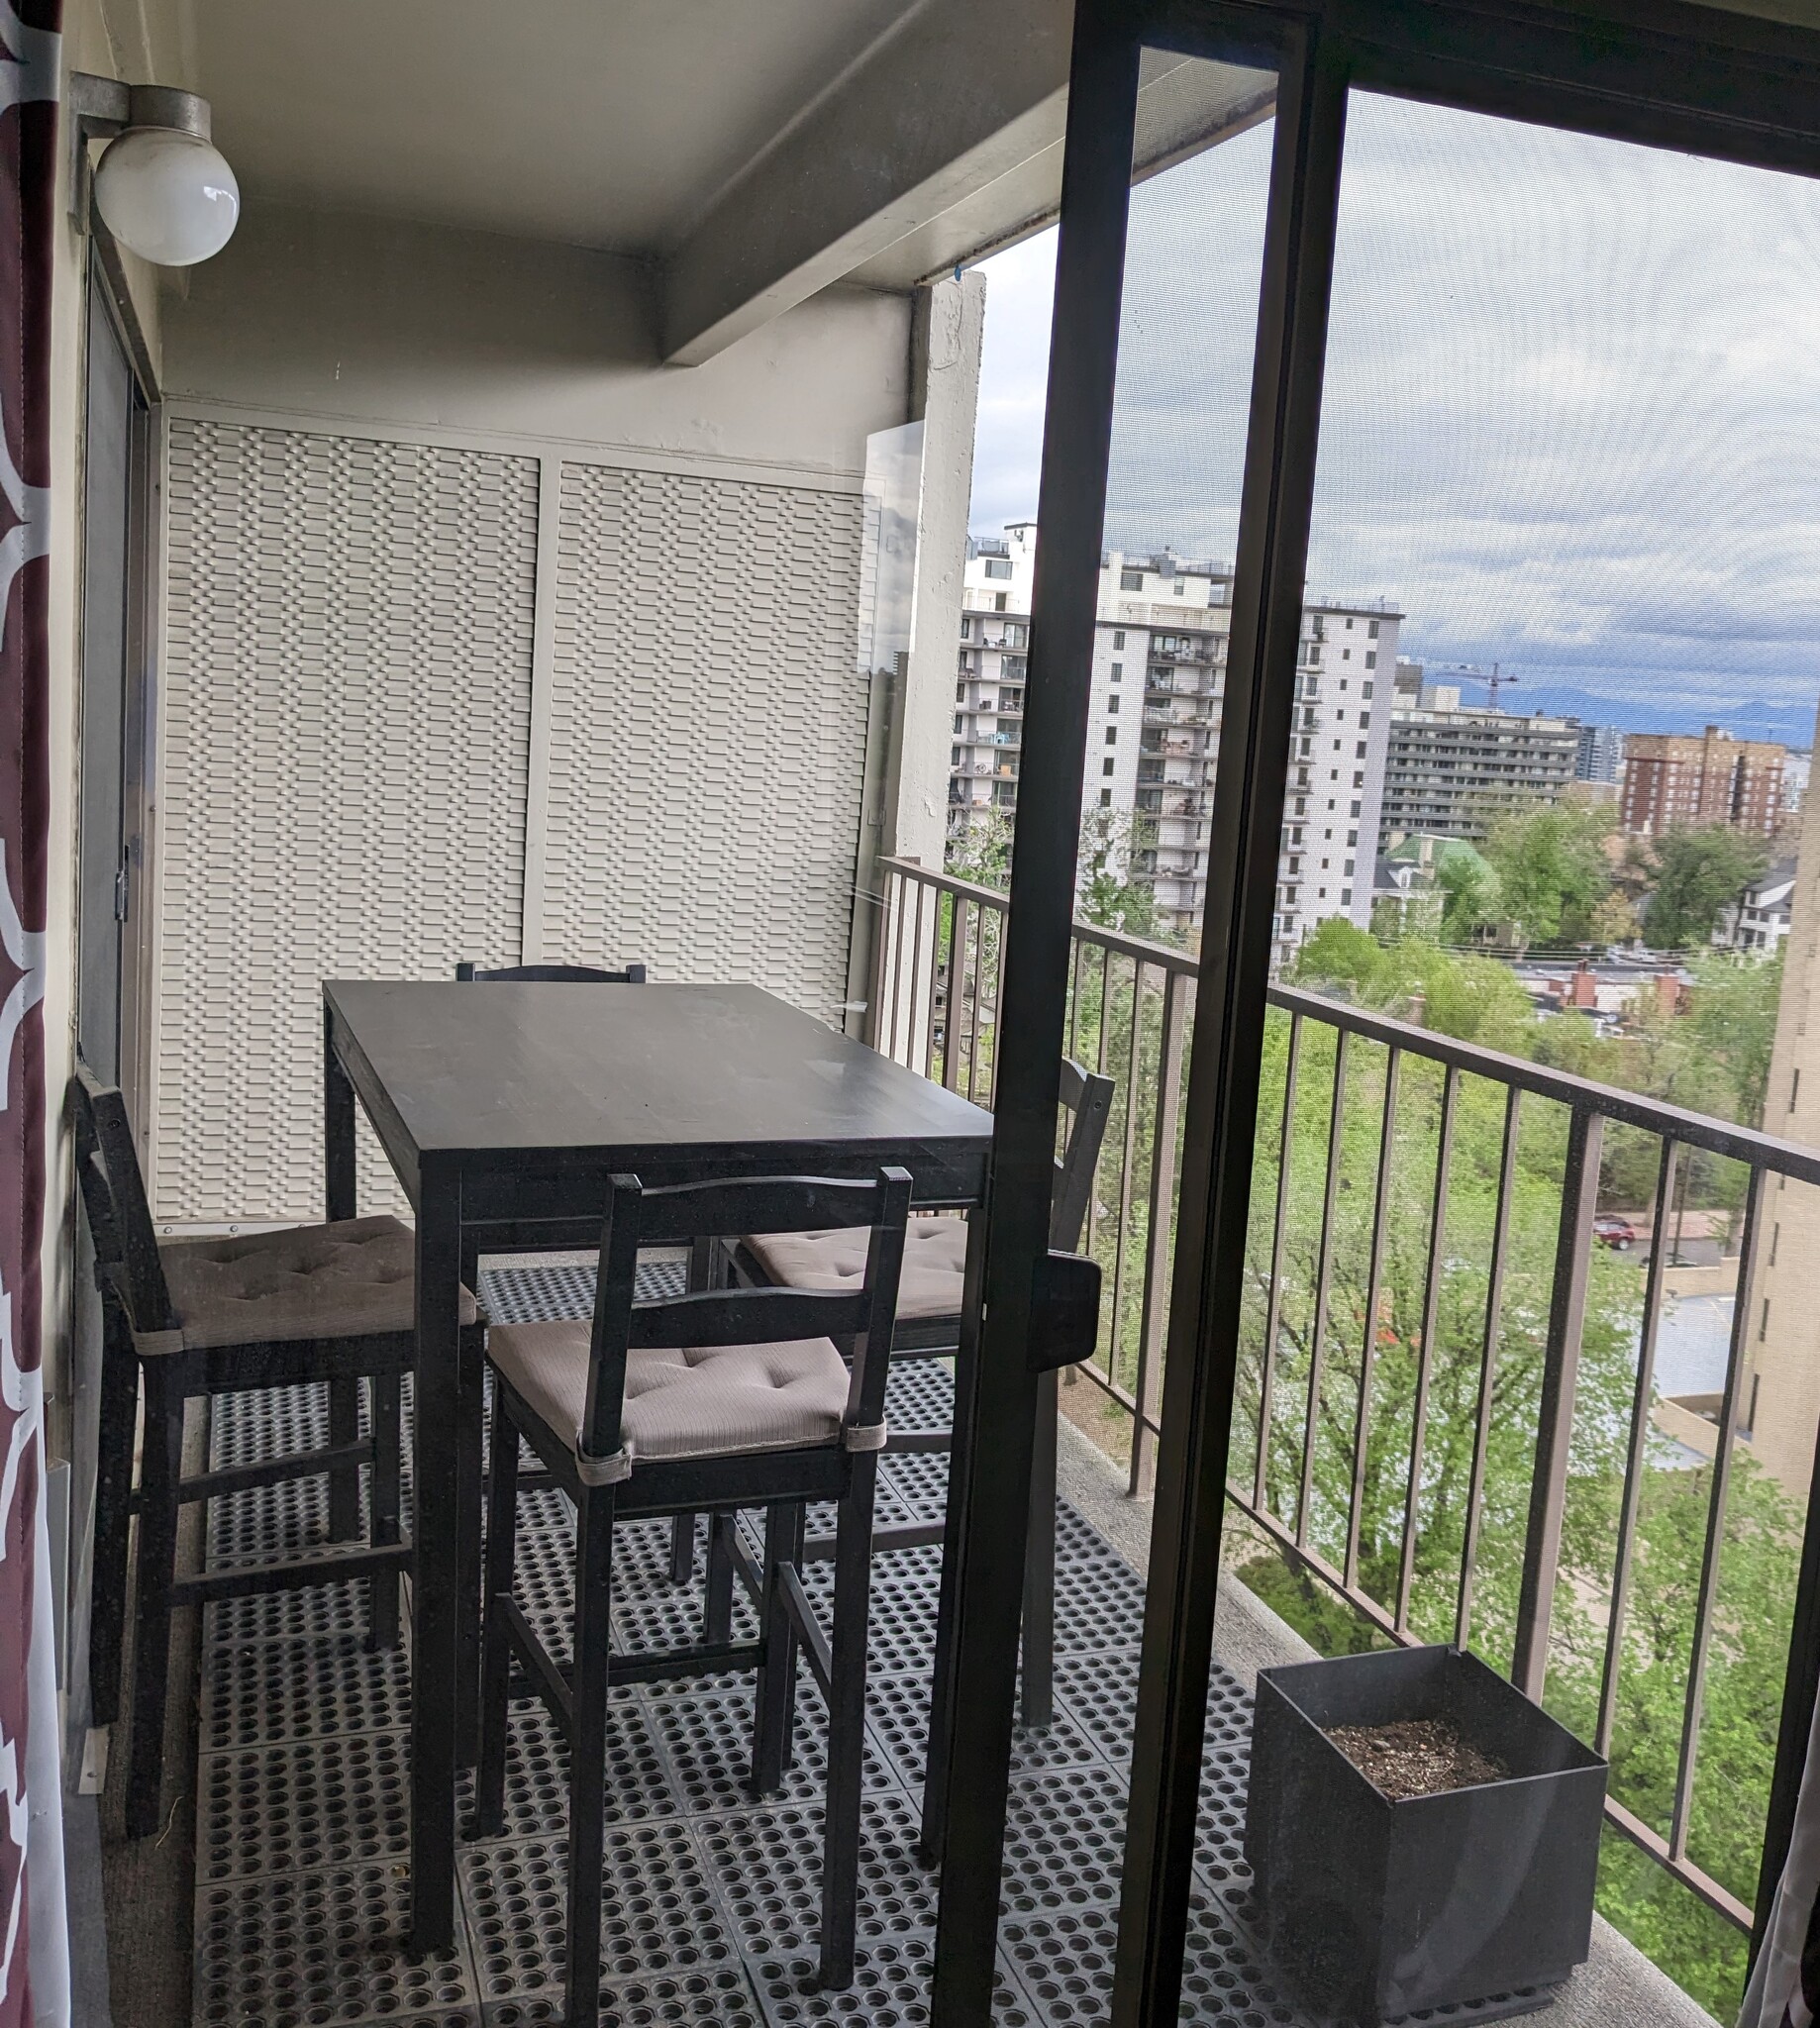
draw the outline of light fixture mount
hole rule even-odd
[[[213,146],[211,107],[201,95],[175,87],[128,82],[79,71],[71,75],[68,100],[74,156],[71,179],[72,211],[80,230],[89,231],[96,219],[113,239],[156,264],[182,266],[208,258],[225,245],[238,223],[240,199],[235,173]],[[99,140],[108,144],[98,164],[90,163],[89,143]]]

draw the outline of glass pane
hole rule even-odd
[[[1559,1977],[1567,1960],[1497,1951],[1519,1922],[1545,1938],[1544,1887],[1597,1862],[1596,1904],[1625,1940],[1597,1945],[1616,1988],[1646,1994],[1650,1959],[1720,2019],[1737,2010],[1816,1432],[1811,1177],[1760,1137],[1817,1138],[1802,1013],[1817,924],[1796,867],[1816,685],[1806,534],[1820,511],[1820,406],[1811,304],[1820,195],[1796,179],[1359,93],[1349,120],[1298,710],[1352,718],[1358,758],[1298,729],[1284,895],[1308,772],[1307,851],[1331,861],[1345,821],[1357,875],[1350,909],[1285,907],[1254,1202],[1257,1334],[1237,1446],[1231,1558],[1248,1591],[1359,1686],[1405,1645],[1460,1642],[1561,1726],[1550,1747],[1527,1701],[1500,1735],[1481,1707],[1383,1679],[1347,1712],[1375,1726],[1444,1719],[1447,1786],[1608,1751],[1612,1806],[1603,1828],[1560,1824],[1519,1854],[1492,1788],[1476,1787],[1463,1837],[1482,1939],[1438,1925],[1427,1958],[1386,1972],[1396,2012]],[[1254,1888],[1277,1908],[1336,1838],[1307,1789]],[[1305,1980],[1345,1998],[1376,1963],[1376,1911],[1352,1903],[1360,1936],[1330,1963],[1288,1922]],[[1343,1748],[1368,1756],[1413,1743],[1383,1732]],[[1501,1057],[1533,1066],[1520,1102]]]
[[[1092,1359],[1058,1383],[1053,1690],[1027,1637],[1006,1862],[1000,1971],[1042,2022],[1107,2019],[1142,1622],[1185,1085],[1193,1039],[1193,976],[1206,884],[1208,821],[1219,744],[1235,542],[1271,140],[1272,73],[1147,51],[1144,62],[1080,821],[1080,859],[1066,1052],[1105,1091],[1105,1125],[1078,1241],[1103,1271],[1100,1337]],[[1056,248],[1046,233],[982,262],[987,291],[971,525],[955,682],[946,885],[904,869],[882,998],[902,1052],[928,1048],[931,1073],[987,1101],[994,1081],[1007,876],[1020,789],[1039,460]],[[1196,1928],[1195,1977],[1266,1993],[1254,1947],[1221,1927],[1231,1915]],[[1221,1752],[1242,1757],[1249,1702],[1239,1677],[1223,1671],[1213,1712]]]

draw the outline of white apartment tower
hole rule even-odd
[[[1199,934],[1208,881],[1208,837],[1223,705],[1231,612],[1232,567],[1212,561],[1112,552],[1102,556],[1082,807],[1136,813],[1145,831],[1129,873],[1153,885],[1161,912],[1178,929]],[[1276,963],[1285,963],[1316,923],[1336,914],[1368,928],[1400,614],[1382,602],[1320,601],[1305,607],[1275,915]],[[999,539],[970,542],[964,584],[951,775],[951,830],[964,829],[979,808],[1016,806],[1036,529],[1017,522]]]

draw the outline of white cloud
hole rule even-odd
[[[1701,713],[1766,698],[1809,713],[1820,682],[1820,187],[1800,178],[1362,94],[1351,106],[1309,576],[1321,590],[1400,599],[1409,651],[1437,661],[1511,661],[1535,681],[1574,682],[1620,702],[1679,699]],[[1236,529],[1271,130],[1266,126],[1168,171],[1134,192],[1107,523],[1109,545],[1230,557]],[[973,525],[984,530],[1035,508],[1054,252],[1054,234],[991,260]]]

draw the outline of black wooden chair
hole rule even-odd
[[[1024,1593],[1021,1714],[1026,1725],[1047,1726],[1053,1717],[1054,1588],[1057,1470],[1058,1373],[1051,1369],[1041,1377]],[[892,1351],[896,1360],[954,1356],[960,1346],[967,1226],[961,1218],[913,1219],[908,1230]],[[1114,1089],[1112,1079],[1064,1060],[1058,1098],[1067,1121],[1052,1203],[1050,1245],[1059,1252],[1073,1253],[1081,1239]],[[828,1290],[850,1286],[864,1263],[852,1235],[835,1231],[792,1235],[747,1235],[734,1254],[734,1268],[740,1279],[761,1285]],[[880,1552],[942,1541],[940,1521],[889,1525],[874,1532],[874,1550]],[[946,1453],[954,1446],[950,1429],[895,1434],[889,1450]],[[710,1548],[709,1587],[727,1591],[726,1558],[717,1541]],[[672,1576],[687,1576],[683,1543],[672,1544]],[[809,1560],[828,1553],[829,1544],[811,1541]]]
[[[647,967],[642,963],[630,963],[622,971],[556,963],[541,963],[483,969],[471,962],[461,962],[456,964],[455,974],[457,982],[521,982],[538,983],[558,982],[642,984],[647,982]]]
[[[485,1575],[486,1625],[475,1835],[501,1833],[513,1658],[569,1742],[566,2021],[594,2024],[599,1998],[607,1689],[610,1684],[757,1669],[752,1786],[759,1794],[778,1785],[790,1762],[797,1659],[805,1659],[826,1699],[829,1722],[824,1831],[821,1971],[824,1985],[843,1988],[854,1980],[872,1511],[891,1339],[911,1186],[907,1171],[885,1167],[872,1183],[785,1177],[644,1189],[635,1177],[614,1178],[602,1237],[594,1319],[495,1326],[488,1342],[494,1416]],[[611,1655],[609,1617],[615,1521],[745,1508],[765,1510],[762,1560],[734,1536],[735,1564],[761,1616],[758,1641],[712,1639],[660,1655]],[[635,1300],[639,1248],[831,1226],[863,1237],[863,1270],[839,1293],[722,1287],[652,1303]],[[519,1442],[529,1442],[576,1507],[571,1662],[566,1669],[543,1647],[513,1590]],[[818,1625],[800,1576],[805,1506],[832,1499],[838,1512],[832,1634]],[[853,1344],[851,1370],[834,1340]]]
[[[141,1837],[157,1827],[171,1614],[181,1606],[334,1581],[367,1580],[371,1641],[387,1647],[398,1638],[398,1581],[412,1555],[401,1533],[401,1381],[414,1353],[414,1239],[393,1217],[160,1243],[155,1234],[122,1095],[79,1064],[71,1089],[78,1175],[94,1248],[104,1323],[90,1673],[94,1723],[113,1724],[119,1715],[132,1515],[139,1517],[133,1574],[134,1677],[126,1810],[127,1834]],[[331,1500],[331,1538],[357,1537],[360,1467],[370,1469],[367,1548],[303,1559],[245,1565],[181,1578],[174,1573],[180,1506],[301,1477],[328,1475],[343,1497]],[[184,1406],[190,1398],[323,1381],[352,1398],[354,1429],[318,1449],[182,1476]],[[473,1296],[462,1290],[463,1358],[479,1365],[481,1329]],[[357,1435],[357,1391],[363,1379],[371,1387],[369,1434]],[[143,1398],[144,1420],[138,1486],[134,1486],[135,1423]]]

